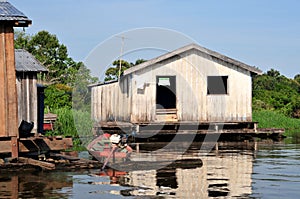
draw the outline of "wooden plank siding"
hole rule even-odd
[[[18,120],[17,106],[16,79],[15,70],[14,47],[14,34],[13,27],[6,26],[2,23],[0,26],[0,86],[0,96],[1,94],[0,103],[0,137],[5,137],[18,136]]]
[[[112,120],[123,122],[141,123],[154,122],[156,119],[156,76],[176,76],[176,101],[177,117],[178,121],[197,122],[252,122],[252,73],[246,69],[224,61],[194,49],[184,52],[179,55],[172,56],[159,62],[132,72],[123,76],[119,82],[94,86],[92,88],[92,117],[99,121],[103,122]],[[207,95],[207,76],[228,76],[228,94]]]
[[[18,115],[19,121],[18,119],[19,125],[23,119],[24,120],[30,122],[34,122],[34,127],[32,131],[33,133],[37,133],[38,116],[37,115],[38,104],[37,99],[37,76],[36,72],[25,72],[27,73],[21,72],[17,72],[17,82],[18,104]]]

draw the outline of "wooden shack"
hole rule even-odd
[[[36,123],[38,113],[37,112],[37,86],[36,84],[38,72],[44,72],[45,68],[40,65],[29,53],[23,50],[16,50],[16,56],[15,58],[14,39],[14,27],[26,27],[31,24],[31,20],[27,18],[24,14],[11,5],[9,2],[2,0],[0,3],[0,154],[11,155],[12,158],[18,158],[20,153],[25,154],[38,155],[52,151],[57,151],[67,149],[72,147],[72,138],[66,138],[58,137],[50,138],[41,136],[35,137],[20,137],[18,128],[21,120],[28,120]],[[43,112],[43,108],[39,111]]]
[[[15,54],[17,86],[18,102],[18,119],[19,125],[22,120],[35,123],[33,128],[32,133],[37,133],[38,123],[38,75],[43,75],[41,74],[48,71],[39,61],[35,59],[35,57],[24,49],[16,49]],[[41,111],[44,112],[44,110]]]
[[[11,143],[11,150],[13,158],[18,156],[18,114],[17,96],[16,81],[14,46],[14,27],[26,27],[31,24],[31,20],[29,19],[21,12],[14,7],[8,2],[4,1],[0,1],[0,97],[0,138],[7,138]]]
[[[134,124],[173,123],[229,123],[252,123],[252,76],[263,73],[259,69],[200,46],[196,44],[190,44],[126,70],[119,81],[108,82],[91,85],[92,105],[92,116],[100,125],[104,126],[110,122],[126,122]]]

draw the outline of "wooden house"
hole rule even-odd
[[[21,120],[28,120],[36,123],[37,119],[37,84],[36,86],[38,72],[44,72],[45,68],[40,65],[28,52],[21,50],[16,50],[16,55],[15,57],[14,40],[14,27],[27,27],[33,22],[29,19],[21,12],[5,0],[0,0],[0,154],[10,154],[13,159],[19,157],[19,152],[24,153],[38,154],[53,151],[58,151],[72,147],[72,138],[57,138],[37,137],[22,138],[19,134],[18,128]],[[39,111],[43,112],[43,108]],[[35,131],[37,128],[35,125]]]
[[[43,106],[43,105],[38,103],[38,98],[39,94],[38,90],[42,90],[40,91],[43,92],[42,85],[38,85],[38,74],[44,73],[48,71],[38,60],[36,60],[34,56],[25,50],[21,49],[16,49],[15,54],[17,86],[18,102],[18,120],[20,124],[22,120],[29,122],[33,122],[34,126],[32,132],[33,133],[37,133],[38,125],[38,112],[39,108],[38,105]],[[42,110],[43,115],[44,110]],[[43,123],[43,119],[41,122]]]
[[[252,76],[263,73],[259,69],[200,46],[196,44],[190,44],[126,70],[119,81],[108,82],[91,85],[92,105],[92,117],[97,121],[103,125],[113,121],[122,122],[127,122],[135,124],[164,123],[212,123],[252,122]]]
[[[15,65],[14,46],[14,27],[27,27],[31,24],[31,20],[9,3],[9,2],[1,0],[0,3],[0,97],[0,138],[9,141],[7,141],[11,147],[8,151],[11,151],[12,157],[18,157],[18,109],[17,100],[16,77]]]

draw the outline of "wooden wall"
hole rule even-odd
[[[120,85],[118,82],[114,83],[107,84],[103,86],[92,87],[92,97],[91,101],[92,105],[92,114],[95,119],[99,121],[130,121],[130,113],[131,109],[130,104],[130,97],[128,93],[129,92],[127,79],[126,82],[122,82]]]
[[[93,117],[100,121],[116,120],[117,121],[128,121],[129,117],[131,122],[152,122],[156,120],[156,76],[176,76],[176,99],[177,115],[178,121],[217,122],[231,122],[252,121],[252,79],[249,71],[217,59],[202,53],[196,50],[191,50],[184,53],[179,56],[175,56],[161,62],[134,72],[123,77],[120,82],[104,85],[97,86],[92,88],[92,103],[93,101],[92,111]],[[228,94],[222,95],[207,95],[207,76],[228,76]]]
[[[0,24],[0,137],[14,137],[18,136],[18,120],[17,105],[16,80],[15,69],[14,46],[14,36],[13,27],[6,26],[5,24]]]
[[[18,119],[19,125],[23,119],[24,120],[30,122],[34,122],[34,127],[32,131],[34,133],[38,132],[37,131],[38,120],[37,111],[37,77],[36,73],[30,73],[18,72],[17,75],[17,82],[18,104],[18,115],[19,121]]]

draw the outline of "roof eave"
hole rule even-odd
[[[236,60],[216,52],[200,46],[197,44],[193,43],[183,47],[155,58],[148,61],[140,64],[124,71],[123,75],[125,76],[142,69],[167,59],[183,53],[193,49],[195,49],[210,56],[211,56],[226,62],[237,66],[251,72],[251,73],[258,74],[262,74],[262,71],[257,68],[253,66],[248,65]]]

